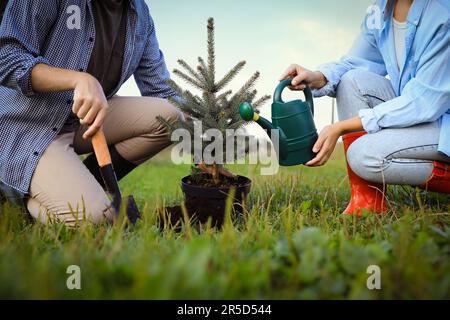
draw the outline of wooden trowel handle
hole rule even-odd
[[[99,165],[102,168],[112,163],[110,154],[106,140],[106,138],[102,129],[101,129],[93,136],[92,141],[93,148]]]

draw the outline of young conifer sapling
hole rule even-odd
[[[222,134],[223,149],[225,152],[228,139],[234,139],[236,143],[237,136],[228,134],[246,125],[239,115],[239,105],[244,102],[250,102],[256,110],[271,98],[266,95],[256,100],[257,92],[254,87],[260,76],[260,72],[255,72],[248,81],[244,83],[240,89],[234,93],[226,88],[245,66],[246,62],[242,61],[237,64],[220,80],[216,80],[215,28],[213,18],[209,18],[207,26],[207,42],[208,56],[206,61],[199,57],[196,70],[189,65],[183,60],[178,60],[181,69],[175,69],[173,73],[199,91],[200,95],[195,94],[188,90],[184,90],[173,80],[168,81],[178,96],[169,100],[185,114],[185,119],[179,121],[174,124],[168,122],[161,118],[158,119],[172,132],[178,129],[185,129],[191,134],[191,151],[194,163],[191,176],[194,181],[204,184],[209,184],[205,181],[205,176],[216,186],[227,182],[236,176],[224,167],[225,161],[209,163],[203,159],[204,150],[212,142],[204,133],[210,129],[218,129]],[[194,130],[196,124],[201,123],[202,131],[199,136],[198,130]],[[197,139],[197,143],[193,142]]]

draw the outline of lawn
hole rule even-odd
[[[341,151],[336,154],[327,166],[316,169],[301,167],[283,168],[277,176],[259,176],[257,167],[237,166],[233,170],[253,178],[253,186],[248,211],[242,216],[227,223],[222,231],[206,228],[199,230],[187,224],[180,233],[168,229],[161,232],[157,226],[156,208],[181,202],[180,178],[189,173],[189,166],[175,166],[167,159],[167,152],[134,172],[120,183],[125,194],[134,194],[146,217],[132,230],[124,230],[119,226],[81,226],[77,231],[66,229],[63,225],[43,226],[32,223],[13,209],[5,207],[0,217],[0,298],[69,298],[92,299],[102,298],[174,299],[331,299],[450,298],[450,197],[403,187],[389,187],[390,213],[383,216],[368,215],[362,218],[347,217],[340,215],[348,200],[349,190]],[[72,264],[81,267],[81,290],[68,290],[66,284],[66,268]],[[381,271],[381,290],[368,290],[366,283],[368,278],[367,269],[370,265],[378,265]]]

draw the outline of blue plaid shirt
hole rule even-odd
[[[9,0],[0,29],[0,180],[3,186],[9,186],[24,195],[28,193],[31,178],[41,156],[63,126],[71,112],[74,92],[40,93],[33,92],[31,81],[31,70],[38,62],[61,68],[83,71],[87,69],[96,36],[91,4],[91,0]],[[109,98],[114,95],[125,81],[133,75],[142,95],[163,98],[175,95],[166,82],[170,77],[157,41],[154,24],[144,0],[130,0],[124,60],[120,82]],[[73,28],[76,24],[77,12],[80,12],[81,28]]]

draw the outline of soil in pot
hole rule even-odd
[[[211,219],[211,226],[218,228],[222,228],[225,219],[226,205],[229,194],[234,188],[235,192],[233,202],[233,215],[241,214],[251,188],[251,180],[245,177],[239,176],[234,179],[225,177],[219,185],[215,185],[208,175],[201,179],[195,178],[189,176],[182,179],[182,190],[185,196],[185,206],[190,220],[198,224],[207,224],[209,219]],[[171,226],[181,227],[181,223],[184,219],[183,212],[181,206],[167,207],[160,211],[160,225],[163,229],[165,224],[169,222]]]

